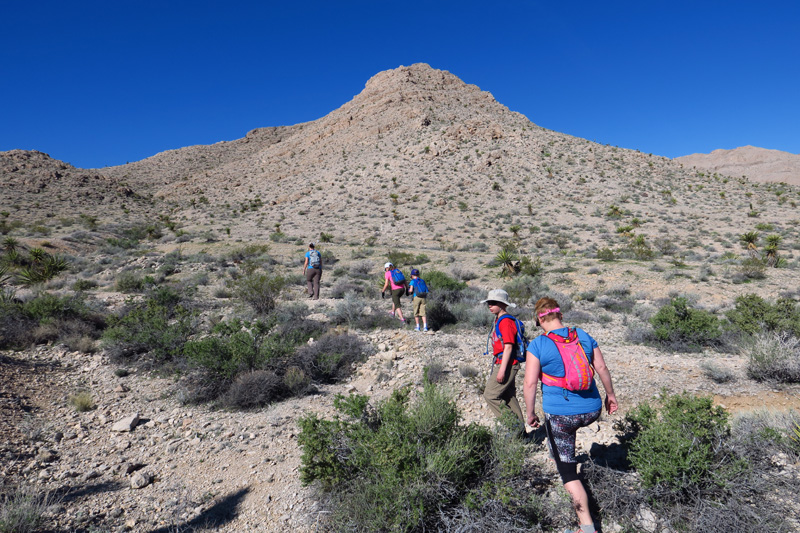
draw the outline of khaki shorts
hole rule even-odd
[[[412,303],[414,316],[426,317],[426,298],[414,297]]]

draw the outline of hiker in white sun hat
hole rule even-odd
[[[492,369],[484,391],[484,396],[490,409],[497,418],[501,418],[510,411],[519,421],[520,434],[525,432],[525,425],[522,411],[516,396],[516,388],[515,379],[521,363],[524,359],[525,348],[519,340],[524,333],[524,327],[518,319],[507,312],[507,308],[515,308],[515,304],[509,301],[508,293],[501,289],[491,289],[488,294],[487,298],[480,302],[487,304],[489,311],[495,315],[495,320],[487,342],[487,355],[491,353],[493,360]]]

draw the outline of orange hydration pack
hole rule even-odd
[[[543,384],[562,388],[571,391],[581,391],[590,389],[593,382],[593,368],[580,342],[575,328],[568,328],[568,337],[563,337],[552,332],[547,332],[546,336],[554,342],[562,359],[565,370],[565,377],[555,377],[542,372],[541,379]]]

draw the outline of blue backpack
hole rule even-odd
[[[403,285],[406,280],[401,270],[397,268],[390,271],[392,280],[395,285]]]
[[[499,325],[502,320],[507,318],[512,319],[515,323],[517,330],[515,341],[515,347],[511,354],[520,364],[526,361],[526,353],[528,341],[525,331],[525,327],[523,322],[514,316],[509,314],[503,314],[495,323],[494,327],[496,337],[503,341],[502,336],[499,329]],[[487,340],[487,355],[489,352],[489,346],[491,342],[491,333],[490,333]]]
[[[413,295],[420,298],[426,298],[428,294],[429,290],[426,283],[423,279],[419,277],[411,280],[410,284],[413,288]]]

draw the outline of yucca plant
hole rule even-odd
[[[764,249],[765,259],[768,266],[773,267],[778,266],[780,260],[779,255],[778,246],[782,239],[781,235],[771,235],[766,238],[767,243]]]
[[[8,266],[0,265],[0,285],[3,285],[9,282],[11,277]]]
[[[759,233],[755,231],[751,231],[740,235],[739,239],[742,244],[748,251],[752,257],[757,258],[758,256],[757,244],[759,237]]]
[[[19,245],[19,241],[12,237],[7,237],[3,241],[3,249],[7,252],[12,252],[16,250]]]
[[[43,249],[39,248],[32,248],[29,252],[29,256],[32,262],[39,263],[43,261],[48,255]]]

